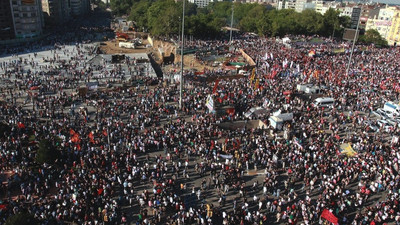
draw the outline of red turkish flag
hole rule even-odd
[[[25,128],[25,126],[22,122],[18,122],[18,128],[23,129]]]
[[[330,222],[334,224],[338,224],[338,218],[334,216],[335,215],[328,210],[329,209],[324,209],[321,215],[321,218],[323,218]]]
[[[213,89],[213,93],[212,91],[213,95],[216,91],[220,80],[218,78],[215,82],[214,88]]]
[[[90,132],[88,136],[90,140],[91,143],[95,143],[94,139],[94,135],[93,132]]]

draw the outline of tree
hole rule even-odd
[[[179,8],[178,4],[173,0],[166,0],[164,1],[156,1],[148,8],[147,13],[147,17],[148,25],[150,32],[154,35],[167,35],[174,34],[178,33],[178,29],[180,24],[180,19],[181,11],[176,9]]]
[[[148,8],[151,6],[151,2],[150,2],[146,0],[142,0],[139,2],[135,2],[131,8],[130,14],[128,18],[130,20],[134,21],[136,25],[140,32],[143,29],[148,27],[147,12]]]
[[[19,213],[8,217],[8,218],[5,223],[5,225],[19,225],[23,224],[26,225],[40,225],[39,220],[36,219],[32,214],[28,213]]]
[[[339,21],[339,16],[340,12],[337,10],[332,9],[334,8],[329,8],[327,12],[323,15],[323,26],[322,30],[321,35],[326,36],[326,37],[334,35],[336,28],[337,30],[340,26]]]
[[[272,36],[283,36],[287,34],[294,34],[299,33],[299,29],[301,28],[298,23],[299,17],[297,12],[296,12],[292,9],[285,9],[281,10],[273,10],[269,11],[268,15],[269,19],[271,22],[271,28],[269,32]]]
[[[300,18],[298,20],[300,25],[299,28],[301,29],[297,29],[293,32],[300,34],[307,34],[305,35],[317,34],[321,33],[321,31],[323,27],[323,16],[319,13],[313,10],[309,9],[303,11],[296,17]]]
[[[240,21],[239,26],[241,30],[249,32],[257,32],[258,34],[258,21],[262,21],[266,12],[266,8],[264,6],[257,4],[248,4],[254,7],[248,8],[250,7],[245,8],[246,12],[246,14],[242,17],[240,17]]]
[[[367,30],[364,35],[361,35],[359,39],[359,42],[367,44],[374,44],[378,46],[387,46],[388,44],[388,42],[382,37],[378,31],[374,29],[369,29],[371,30]]]
[[[114,14],[115,14],[118,16],[124,15],[129,13],[134,1],[135,0],[111,0],[110,2],[110,6]]]
[[[39,142],[39,147],[36,154],[36,162],[41,164],[45,163],[52,164],[59,158],[60,153],[53,143],[53,142],[47,139],[44,139]]]
[[[214,37],[219,33],[224,21],[219,20],[218,18],[214,18],[212,15],[208,14],[196,14],[198,15],[193,15],[187,18],[187,22],[185,25],[187,33],[198,37]]]
[[[220,18],[224,18],[226,19],[231,17],[232,3],[223,1],[224,2],[213,2],[211,3],[207,6],[210,10],[213,16]]]

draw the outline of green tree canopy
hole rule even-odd
[[[388,44],[386,40],[382,37],[378,31],[374,29],[369,29],[371,30],[367,30],[364,35],[361,35],[359,39],[359,42],[367,44],[374,44],[380,46],[387,46]]]
[[[240,22],[239,24],[239,28],[244,31],[253,32],[259,33],[258,24],[259,21],[263,21],[265,13],[267,12],[266,8],[264,6],[257,4],[252,4],[250,5],[246,4],[242,4],[245,6],[241,7],[237,7],[238,9],[234,12],[238,11],[239,12],[239,16],[238,18]],[[240,12],[243,11],[242,13]],[[243,13],[246,12],[248,13]]]
[[[39,147],[37,151],[36,158],[36,162],[41,164],[45,163],[52,164],[59,158],[60,153],[56,146],[53,143],[53,142],[47,139],[44,139],[39,142]]]
[[[137,27],[139,31],[141,31],[147,27],[148,22],[146,14],[148,9],[151,5],[151,4],[152,3],[147,0],[142,0],[138,2],[135,2],[132,7],[128,18],[133,21],[135,21]]]
[[[309,35],[314,34],[318,34],[322,33],[324,26],[323,22],[324,18],[321,14],[313,10],[309,9],[308,9],[297,15],[292,15],[292,19],[294,20],[299,17],[298,22],[300,27],[301,28],[296,30],[298,31],[292,31],[292,32],[300,34],[304,34]],[[296,21],[291,22],[295,24]]]
[[[112,10],[114,13],[115,14],[119,16],[126,14],[127,14],[131,11],[130,10],[134,3],[134,0],[111,0],[110,2],[110,6]]]
[[[312,10],[305,10],[300,13],[287,9],[282,10],[268,9],[264,5],[245,3],[234,3],[234,13],[233,26],[245,32],[254,32],[261,35],[278,36],[283,36],[287,34],[304,34],[306,35],[319,34],[323,36],[330,37],[334,31],[337,36],[341,35],[345,26],[346,28],[349,21],[349,17],[340,17],[339,12],[332,9],[329,10],[323,15]],[[182,1],[166,0],[155,1],[151,0],[111,0],[111,6],[116,15],[129,13],[129,18],[135,22],[140,31],[144,29],[149,31],[152,35],[177,35],[180,29],[182,17]],[[204,8],[199,8],[195,5],[186,1],[185,10],[185,33],[199,37],[211,36],[218,35],[222,26],[230,26],[232,9],[232,2],[213,2]]]

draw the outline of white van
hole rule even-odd
[[[321,93],[321,89],[317,86],[312,86],[314,87],[308,87],[306,88],[305,93],[310,94],[319,94]]]
[[[319,98],[315,99],[312,105],[315,107],[333,107],[333,106],[335,102],[336,101],[332,98],[328,97],[322,97],[324,98]]]
[[[400,105],[397,104],[393,102],[389,101],[384,104],[384,108],[382,108],[386,111],[387,111],[388,116],[392,117],[397,116],[399,116],[400,114]]]

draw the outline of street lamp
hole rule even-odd
[[[232,36],[233,22],[234,9],[234,5],[233,0],[232,1],[232,10],[231,17],[230,32],[230,42],[228,43],[232,44]]]
[[[184,70],[183,72],[184,66],[184,28],[185,10],[185,1],[187,0],[182,0],[183,2],[182,22],[182,31],[181,54],[181,66],[180,83],[180,92],[179,105],[179,109],[182,109],[182,98],[183,80],[183,76]]]

